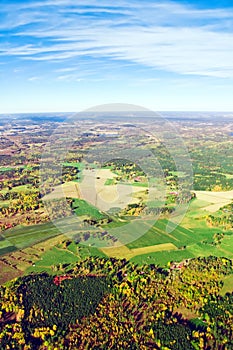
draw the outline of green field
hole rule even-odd
[[[0,172],[4,172],[14,170],[14,168],[12,167],[0,167]]]
[[[83,168],[83,164],[82,163],[74,162],[64,162],[62,165],[65,167],[75,167],[79,169],[82,169]]]
[[[134,257],[133,260],[142,263],[146,261],[149,255],[150,257],[150,261],[154,263],[164,264],[171,260],[175,260],[180,261],[185,258],[214,255],[219,256],[226,256],[233,259],[233,231],[226,232],[220,246],[215,246],[212,244],[214,234],[219,232],[219,228],[211,228],[206,225],[205,221],[198,222],[198,227],[189,229],[179,225],[175,227],[173,231],[169,233],[166,232],[167,220],[163,219],[164,220],[158,220],[155,225],[151,228],[141,237],[133,242],[126,244],[128,248],[132,249],[165,243],[173,243],[180,250],[169,252],[158,252],[140,256]]]
[[[167,264],[170,261],[180,261],[184,259],[196,257],[207,257],[211,255],[221,257],[225,256],[229,258],[233,258],[233,251],[226,250],[223,243],[219,246],[214,246],[209,244],[198,243],[194,244],[191,244],[186,247],[188,248],[171,251],[161,252],[156,252],[143,255],[136,256],[131,259],[133,262],[138,264],[151,263],[158,264],[162,266]],[[231,236],[233,242],[233,235],[232,237]]]
[[[128,222],[129,224],[129,220],[124,219],[126,220],[121,219],[121,220],[119,219],[118,221],[117,219],[113,217],[113,219],[112,217],[113,221],[107,224],[104,224],[100,226],[106,229],[108,228],[109,229],[120,227],[121,227],[127,224]],[[108,215],[111,217],[111,214]]]
[[[108,256],[103,252],[97,248],[95,247],[91,247],[80,244],[78,246],[78,253],[81,259],[83,259],[89,256],[104,257]]]
[[[41,260],[36,261],[34,267],[30,266],[30,271],[34,269],[47,271],[52,265],[75,262],[79,259],[94,255],[99,256],[114,256],[120,258],[127,258],[138,264],[151,263],[162,265],[166,265],[169,261],[180,261],[187,258],[212,255],[233,258],[233,231],[227,232],[224,231],[224,236],[221,242],[217,247],[214,243],[214,234],[221,232],[221,228],[209,227],[206,222],[206,218],[209,213],[202,209],[210,204],[210,201],[203,200],[197,199],[192,200],[182,221],[178,226],[174,224],[165,218],[161,218],[155,222],[150,222],[142,218],[129,216],[124,218],[112,213],[112,222],[108,223],[106,219],[101,227],[92,226],[90,231],[103,230],[114,232],[115,237],[121,242],[130,242],[118,248],[110,248],[99,250],[97,246],[102,247],[104,243],[91,236],[88,240],[87,245],[78,245],[74,242],[65,247],[56,245],[41,255]],[[47,223],[43,224],[30,226],[19,226],[1,233],[5,240],[0,241],[0,256],[16,249],[23,249],[34,245],[39,242],[43,242],[52,237],[61,235],[60,230],[52,223]],[[97,221],[102,219],[111,218],[111,214],[107,215],[83,199],[75,198],[72,203],[72,207],[76,215],[83,218],[90,218]],[[59,229],[65,228],[71,238],[78,233],[77,224],[74,218],[67,218],[62,221]],[[25,185],[15,187],[14,190],[19,191],[29,191],[33,189],[29,186]],[[85,166],[81,163],[64,163],[63,166],[74,166],[80,169]],[[112,186],[114,179],[107,178],[105,185]],[[138,238],[132,236],[134,232],[139,235],[142,228],[145,233]],[[143,183],[135,183],[132,185],[145,187]],[[166,230],[169,223],[173,230]],[[141,196],[141,192],[134,194]],[[156,201],[153,205],[160,205]]]
[[[222,241],[221,245],[221,249],[222,249],[227,252],[230,252],[233,256],[233,235],[225,235],[225,236]]]
[[[173,245],[174,244],[168,243],[166,244],[160,244],[152,246],[138,248],[134,249],[130,249],[126,246],[112,247],[103,248],[101,249],[107,256],[111,256],[122,259],[125,258],[129,260],[136,256],[144,256],[142,255],[148,256],[152,253],[164,251],[170,251],[178,249]]]
[[[180,261],[184,259],[192,258],[195,256],[191,253],[184,250],[174,250],[172,251],[164,251],[141,255],[136,256],[131,259],[130,259],[133,263],[141,265],[148,264],[157,264],[161,266],[165,266],[168,262],[173,261]]]
[[[8,192],[34,192],[39,191],[31,186],[33,185],[21,185],[19,186],[12,187],[12,189],[10,191],[5,189],[0,191],[0,193],[4,194]],[[5,200],[4,202],[6,202]]]
[[[3,235],[0,235],[0,256],[11,252],[16,250],[16,247],[7,239],[5,239]]]
[[[231,275],[224,277],[223,282],[224,283],[223,287],[221,291],[221,295],[225,295],[227,293],[232,293],[233,291],[233,276]]]
[[[79,216],[90,216],[90,217],[98,220],[106,217],[106,215],[102,213],[95,207],[85,201],[85,200],[75,198],[72,204],[72,208],[74,209],[76,215]]]
[[[0,168],[0,172],[4,172],[20,169],[26,169],[31,170],[34,168],[31,166],[25,165],[22,165],[13,167],[1,166]]]
[[[18,192],[36,192],[37,190],[30,185],[21,185],[19,186],[13,187],[12,190]]]
[[[119,247],[117,252],[115,247],[112,255],[110,250],[109,256],[116,256],[117,253],[121,259],[124,257],[124,250],[127,250],[127,257],[137,264],[152,263],[161,265],[165,265],[171,260],[180,261],[183,259],[201,256],[207,256],[211,255],[233,257],[233,233],[229,232],[225,234],[220,246],[213,246],[213,234],[220,231],[216,228],[208,228],[204,222],[200,223],[200,227],[193,229],[188,229],[180,225],[174,228],[173,232],[167,233],[166,229],[168,222],[166,219],[161,219],[141,237],[125,246]],[[41,241],[45,241],[49,238],[60,235],[59,229],[51,223],[38,225],[21,227],[17,227],[6,231],[2,235],[5,240],[0,241],[0,254],[4,254],[18,248],[23,248],[31,246]],[[101,252],[98,248],[82,245],[77,245],[73,242],[66,247],[65,249],[59,246],[53,248],[42,255],[42,260],[37,261],[35,268],[47,270],[51,265],[68,262],[73,262],[80,258],[93,255],[100,256],[105,256],[109,254],[103,249]],[[97,218],[102,218],[104,217],[96,208],[81,200],[77,200],[76,204],[81,202],[81,208],[77,208],[81,214],[89,212],[90,216]],[[123,225],[120,230],[124,232],[124,222],[120,222],[116,224]],[[167,243],[167,251],[164,250]],[[155,251],[160,249],[161,244],[161,251]],[[95,238],[92,242],[95,243]],[[174,248],[171,248],[172,244]]]
[[[0,248],[0,256],[3,255],[16,251],[18,249],[14,246],[10,245],[7,246],[2,248]]]
[[[147,188],[148,188],[148,183],[146,182],[119,182],[119,184],[127,185],[132,186]]]
[[[0,207],[5,208],[9,206],[10,202],[9,200],[4,200],[6,201],[0,201]]]
[[[43,267],[50,268],[50,266],[59,264],[70,263],[76,262],[78,259],[77,255],[76,255],[68,250],[63,249],[55,247],[53,247],[53,248],[46,252],[42,255],[40,260],[39,260],[35,263],[35,267]]]
[[[40,259],[33,264],[35,266],[30,266],[26,271],[26,273],[37,272],[43,272],[41,271],[52,272],[55,266],[61,264],[71,264],[90,256],[106,257],[106,255],[102,252],[96,248],[86,246],[82,245],[77,245],[73,242],[65,246],[61,244],[56,245],[41,255]]]
[[[12,245],[10,241],[6,239],[1,235],[0,236],[0,249],[5,248]]]
[[[194,243],[200,239],[192,231],[178,225],[171,233],[167,233],[166,228],[169,221],[165,219],[161,219],[156,222],[154,226],[149,229],[143,236],[131,243],[127,245],[130,248],[139,248],[145,246],[149,246],[157,244],[172,243],[179,248],[191,242]]]
[[[104,185],[107,186],[113,185],[115,180],[113,179],[107,179]]]
[[[77,244],[73,241],[67,245],[67,250],[72,253],[76,255],[77,255],[77,253],[78,249]],[[57,245],[58,248],[62,248],[61,245],[59,245],[61,246]]]
[[[51,223],[47,223],[43,224],[30,226],[18,226],[2,233],[2,236],[10,241],[11,244],[21,249],[32,245],[37,243],[41,241],[44,241],[51,237],[58,235],[60,235],[60,232],[56,226],[55,226]],[[1,243],[0,241],[0,245],[1,247]]]

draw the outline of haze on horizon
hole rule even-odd
[[[142,2],[138,0],[129,1],[121,0],[117,2],[91,0],[75,3],[70,0],[35,0],[10,1],[2,0],[0,11],[0,74],[2,83],[0,89],[1,100],[0,114],[15,113],[67,112],[79,112],[90,107],[111,103],[124,103],[137,105],[156,111],[233,111],[233,6],[231,1],[165,1],[146,0]]]

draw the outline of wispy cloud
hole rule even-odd
[[[38,76],[34,76],[29,78],[28,77],[28,81],[37,81],[42,79],[42,78]]]
[[[217,9],[197,9],[190,5],[183,5],[177,2],[167,2],[155,3],[151,1],[120,1],[116,3],[90,1],[86,1],[85,5],[76,5],[72,0],[49,1],[22,3],[18,6],[8,5],[0,10],[2,14],[1,29],[10,31],[11,37],[1,41],[0,56],[10,56],[34,61],[51,62],[49,61],[66,62],[68,66],[58,71],[58,79],[68,79],[75,76],[67,73],[75,71],[74,63],[83,58],[108,60],[122,64],[126,62],[185,75],[198,75],[233,78],[233,10]]]

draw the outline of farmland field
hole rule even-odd
[[[44,201],[49,200],[63,198],[67,197],[76,198],[80,198],[80,194],[78,185],[75,181],[72,181],[56,186],[52,192],[45,196],[44,197]]]
[[[122,258],[124,257],[141,264],[147,261],[162,265],[171,260],[176,260],[180,261],[184,258],[212,255],[233,257],[232,231],[222,240],[221,247],[216,247],[212,245],[213,239],[213,235],[219,231],[218,228],[208,227],[205,220],[205,213],[212,212],[208,210],[211,205],[216,205],[220,206],[229,202],[232,195],[232,191],[227,192],[211,193],[207,191],[196,191],[197,198],[191,202],[186,214],[180,225],[174,225],[174,229],[168,233],[166,229],[169,221],[166,219],[159,219],[152,226],[148,225],[148,231],[137,239],[133,239],[131,233],[127,231],[130,218],[126,220],[115,220],[108,224],[102,225],[107,229],[119,230],[117,236],[121,242],[121,237],[124,237],[124,242],[128,242],[127,246],[103,248],[100,250],[104,255]],[[17,227],[7,231],[2,236],[6,239],[0,243],[0,252],[4,253],[12,251],[17,247],[23,249],[27,247],[32,246],[39,242],[60,234],[58,228],[51,223],[41,225]],[[72,181],[56,187],[55,191],[48,195],[49,199],[59,197],[59,193],[64,196],[63,191],[67,197],[73,198],[72,206],[75,214],[80,217],[90,217],[94,219],[99,220],[107,217],[105,213],[101,212],[96,206],[91,203],[91,197],[88,200],[80,199],[81,192],[82,185],[78,187],[77,183]],[[72,252],[66,249],[62,251],[55,247],[43,257],[43,262],[39,260],[35,264],[35,268],[41,271],[43,267],[47,271],[53,262],[77,261],[78,256],[75,251],[78,248],[74,244]],[[97,187],[100,192],[107,187],[109,196],[113,196],[116,186],[112,184],[112,180],[110,176],[115,177],[110,169],[105,169],[97,174],[100,179],[94,179],[93,170],[88,170],[88,176],[92,176],[92,180],[97,181]],[[90,248],[84,246],[80,253],[90,255],[94,253],[94,247]],[[143,222],[137,219],[131,223],[137,232]],[[132,191],[136,197],[141,195],[141,186],[136,186],[136,192]],[[89,238],[88,244],[100,246],[95,239]],[[97,248],[96,255],[102,254]],[[71,232],[75,224],[71,222]],[[121,185],[125,188],[131,188],[127,185]],[[20,187],[25,190],[29,187]],[[91,186],[87,181],[86,186]],[[34,270],[31,266],[29,270]],[[128,191],[125,196],[128,197]],[[219,204],[216,203],[220,200]]]
[[[174,250],[172,251],[151,252],[150,254],[145,254],[136,256],[131,259],[132,262],[136,264],[142,265],[147,264],[158,264],[161,266],[166,266],[168,262],[173,261],[180,261],[184,259],[193,258],[196,256],[190,252],[179,250]]]
[[[88,202],[95,206],[99,209],[103,211],[107,211],[114,207],[123,208],[128,204],[133,203],[137,203],[140,201],[132,195],[143,190],[140,186],[130,186],[123,184],[113,185],[113,180],[116,175],[109,169],[87,169],[83,171],[83,181],[79,184],[80,198],[84,199]]]
[[[72,204],[73,209],[74,207],[74,211],[77,216],[81,216],[86,215],[96,219],[100,219],[105,217],[105,215],[99,211],[96,207],[88,203],[84,200],[80,199],[75,199],[73,203]]]
[[[132,259],[133,257],[152,253],[156,252],[165,251],[177,250],[177,247],[170,243],[165,243],[167,244],[156,244],[158,245],[144,247],[132,249],[127,248],[127,246],[104,248],[100,249],[108,256],[112,256],[117,258],[121,258]]]
[[[49,269],[51,266],[59,264],[70,263],[76,262],[79,259],[76,255],[71,252],[67,250],[56,248],[58,247],[53,247],[53,248],[49,250],[41,256],[40,261],[39,259],[36,263],[35,261],[35,267],[30,267],[30,270],[34,270],[34,271],[38,268],[45,268]]]
[[[168,222],[165,218],[164,220],[158,220],[153,227],[149,229],[147,233],[138,239],[128,245],[129,248],[139,248],[143,246],[147,246],[156,244],[171,243],[178,247],[185,245],[191,241],[195,242],[199,239],[194,236],[191,230],[186,229],[183,227],[178,225],[171,233],[166,233],[166,229]]]
[[[66,244],[60,245],[62,244],[58,244],[52,247],[41,255],[39,260],[35,261],[35,263],[25,269],[26,273],[37,272],[47,271],[48,272],[55,272],[54,267],[57,265],[68,265],[91,256],[102,257],[108,256],[103,252],[94,247],[90,247],[79,245],[77,245],[73,242],[66,247]]]
[[[226,276],[223,280],[223,284],[224,283],[221,291],[221,295],[223,295],[223,296],[227,293],[232,293],[233,289],[233,279],[231,274],[230,276]]]
[[[44,241],[49,238],[53,236],[59,235],[61,234],[57,227],[55,226],[51,223],[45,223],[47,224],[43,224],[31,226],[19,226],[9,230],[2,234],[2,236],[9,240],[11,244],[16,246],[21,249],[32,245],[41,241]],[[0,243],[0,248],[1,246],[1,241]]]
[[[4,262],[0,261],[0,272],[1,270],[0,277],[0,284],[2,284],[8,280],[10,280],[20,276],[24,273],[16,269],[15,268],[5,264]]]
[[[12,188],[12,191],[17,192],[25,192],[23,193],[35,192],[36,190],[37,189],[33,188],[33,186],[29,184],[30,185],[22,185],[16,186]],[[5,190],[1,190],[0,193],[6,193],[9,191]]]
[[[21,272],[30,269],[50,269],[49,265],[82,258],[92,255],[126,257],[140,264],[147,262],[163,265],[172,260],[180,260],[191,257],[214,255],[232,258],[233,250],[233,233],[229,220],[228,225],[218,225],[208,219],[210,215],[223,218],[226,213],[230,219],[230,208],[221,209],[225,204],[229,205],[233,198],[232,140],[228,135],[229,127],[228,122],[220,138],[219,129],[213,126],[203,127],[194,122],[191,132],[189,121],[180,121],[177,125],[189,148],[194,176],[193,187],[188,188],[184,202],[186,210],[184,217],[178,222],[176,209],[179,199],[179,186],[186,188],[188,177],[185,167],[176,167],[172,158],[177,152],[176,146],[170,154],[161,142],[152,139],[148,134],[142,135],[125,126],[125,120],[110,120],[110,124],[103,123],[102,119],[92,125],[91,139],[86,131],[90,126],[89,121],[81,120],[78,124],[79,136],[61,163],[62,174],[58,175],[52,161],[54,154],[49,159],[48,187],[40,194],[39,170],[40,166],[39,157],[42,151],[42,146],[47,140],[47,128],[52,131],[48,125],[34,136],[25,131],[28,139],[33,138],[27,146],[27,138],[23,140],[26,145],[21,155],[15,154],[12,158],[1,162],[0,171],[2,179],[0,191],[0,202],[2,210],[1,235],[4,239],[0,241],[0,253],[3,258],[7,256],[12,268],[18,267]],[[153,164],[151,155],[146,159],[144,171],[137,162],[128,159],[128,150],[122,160],[119,156],[132,143],[132,155],[137,159],[140,152],[150,149],[157,159],[157,165]],[[54,206],[55,218],[46,216],[45,201]],[[104,162],[98,161],[99,157],[88,160],[87,155],[92,153],[93,148]],[[111,146],[111,131],[117,144],[116,153]],[[66,246],[59,242],[74,239],[72,243]],[[150,128],[156,132],[158,126],[153,122]],[[14,138],[18,142],[21,137],[20,133]],[[104,155],[110,150],[109,161]],[[65,200],[67,204],[67,213],[64,207]],[[116,130],[122,136],[116,137]],[[30,209],[31,202],[36,209]],[[163,173],[157,171],[160,166]],[[216,144],[213,134],[218,139]],[[59,144],[62,148],[64,139]],[[36,155],[32,156],[32,148]],[[219,234],[220,240],[215,239]]]
[[[233,258],[233,251],[231,242],[233,241],[233,232],[229,232],[232,236],[225,236],[225,237],[220,247],[217,247],[212,244],[214,232],[218,232],[218,229],[211,230],[210,228],[191,230],[189,230],[181,226],[176,227],[169,235],[166,232],[166,227],[167,223],[166,220],[159,220],[146,234],[135,241],[124,246],[116,248],[110,248],[102,249],[108,256],[124,257],[124,256],[130,259],[134,262],[142,264],[146,262],[149,263],[153,263],[161,265],[165,264],[172,260],[179,261],[183,259],[194,257],[214,255],[217,256],[228,256],[229,258]],[[204,241],[207,243],[202,243]]]
[[[231,203],[233,199],[233,190],[231,191],[218,192],[202,191],[195,191],[196,195],[199,200],[202,200],[208,203],[205,207],[201,208],[204,210],[211,212],[215,212],[220,208],[227,204]]]

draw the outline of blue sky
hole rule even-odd
[[[10,1],[2,0],[0,10],[0,113],[79,111],[97,105],[108,103],[127,103],[140,105],[155,110],[233,111],[233,5],[231,1],[183,1],[121,0],[117,1],[97,0],[76,1],[72,0],[40,0]]]

